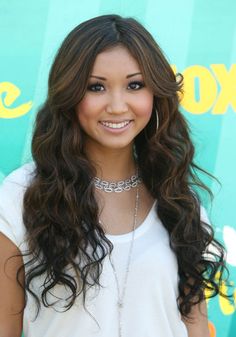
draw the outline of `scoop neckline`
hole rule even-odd
[[[153,204],[148,213],[143,221],[134,231],[134,240],[139,237],[146,232],[147,229],[151,226],[153,222],[151,221],[150,220],[153,215],[157,200],[155,200]],[[115,242],[127,242],[131,240],[133,231],[130,232],[116,235],[105,233],[105,235],[110,241]]]

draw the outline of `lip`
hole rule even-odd
[[[105,121],[99,121],[99,125],[105,130],[113,134],[116,134],[121,133],[125,131],[131,127],[133,120],[128,120],[116,121],[112,120],[114,121],[108,120],[110,121],[106,120],[107,121],[103,120]],[[104,124],[104,122],[117,124],[120,123],[125,122],[129,122],[128,124],[121,128],[117,129],[114,128],[114,129],[111,128],[102,124],[103,122]]]

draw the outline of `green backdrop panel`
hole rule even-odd
[[[31,159],[30,144],[33,121],[38,108],[46,96],[48,72],[53,58],[62,40],[71,29],[84,20],[103,14],[116,13],[125,16],[136,17],[153,35],[164,51],[168,59],[176,71],[183,73],[185,78],[185,95],[180,107],[191,125],[192,136],[196,146],[196,161],[214,175],[221,181],[221,187],[204,178],[205,182],[213,189],[215,196],[214,204],[211,210],[207,199],[205,203],[211,220],[215,227],[217,237],[224,243],[228,251],[227,261],[230,272],[231,290],[235,295],[235,303],[231,304],[228,300],[217,297],[208,302],[209,318],[211,329],[211,337],[236,337],[236,225],[234,212],[236,183],[233,178],[236,171],[235,149],[236,143],[236,24],[235,16],[236,10],[236,0],[181,0],[177,1],[143,0],[134,2],[121,0],[98,0],[82,2],[77,0],[69,0],[65,4],[64,0],[42,0],[38,3],[28,0],[20,1],[16,0],[6,1],[0,0],[0,39],[1,43],[0,86],[0,182],[11,171]]]

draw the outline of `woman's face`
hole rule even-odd
[[[151,90],[145,86],[140,68],[137,62],[125,47],[117,46],[113,48],[98,54],[93,67],[86,93],[82,100],[76,108],[76,111],[80,124],[86,135],[85,143],[85,147],[92,150],[119,149],[128,147],[132,147],[134,139],[147,124],[151,116],[153,104],[153,94]]]

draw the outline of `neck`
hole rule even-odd
[[[112,181],[116,181],[123,180],[128,178],[136,172],[136,166],[133,154],[133,148],[131,145],[129,148],[121,149],[96,149],[96,151],[87,151],[86,153],[88,157],[96,168],[96,176],[103,180]]]

